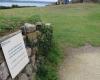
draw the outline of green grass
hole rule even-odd
[[[79,4],[67,5],[53,6],[41,8],[35,8],[37,7],[29,8],[17,8],[4,10],[0,10],[0,23],[2,23],[2,20],[7,21],[6,19],[9,17],[18,17],[22,19],[26,19],[30,17],[32,15],[40,15],[43,21],[45,22],[49,22],[53,24],[54,28],[54,33],[55,41],[62,45],[64,44],[65,46],[65,44],[69,46],[80,46],[86,44],[84,43],[89,43],[93,45],[100,46],[100,4],[87,4],[83,3],[85,4]],[[3,18],[4,17],[6,18]],[[19,20],[20,22],[20,19]]]

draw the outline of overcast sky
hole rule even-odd
[[[56,2],[58,0],[26,0],[27,1],[45,1],[52,2]],[[21,1],[25,1],[25,0],[21,0]]]
[[[57,0],[39,0],[39,1],[57,1]],[[38,1],[38,0],[37,0]]]
[[[35,0],[38,1],[53,1],[51,2],[55,1],[54,2],[58,0]]]

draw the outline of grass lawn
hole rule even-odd
[[[63,45],[67,44],[69,46],[74,46],[72,47],[84,45],[85,43],[89,43],[93,45],[100,46],[100,4],[87,4],[83,3],[85,4],[74,4],[64,5],[56,6],[52,6],[41,8],[18,8],[10,9],[0,10],[0,21],[2,24],[1,20],[2,22],[3,17],[5,17],[5,22],[6,20],[6,18],[14,16],[15,16],[25,19],[23,18],[28,18],[30,16],[34,14],[34,15],[36,14],[40,15],[44,22],[49,22],[53,24],[54,30],[54,35],[56,42],[58,42],[60,44],[65,44]]]

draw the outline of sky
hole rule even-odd
[[[59,0],[11,0],[12,1],[41,1],[52,2],[57,2]],[[4,1],[2,0],[0,0],[0,1]],[[10,0],[8,0],[9,2]],[[6,0],[5,0],[5,1],[6,1]]]
[[[56,2],[58,0],[35,0],[38,1],[45,1],[52,2]]]
[[[56,2],[57,0],[28,0],[28,1],[48,1],[48,2]],[[23,0],[21,0],[22,2]],[[25,1],[25,0],[24,1]],[[27,1],[27,0],[26,0]]]

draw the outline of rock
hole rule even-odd
[[[6,80],[9,75],[6,63],[4,61],[0,66],[0,80]]]
[[[30,75],[30,80],[36,80],[36,73],[33,73],[31,77]]]
[[[19,80],[29,80],[28,76],[25,74],[23,72],[19,78]]]
[[[34,43],[36,44],[38,41],[38,39],[34,39],[33,42]]]
[[[30,57],[32,53],[32,49],[28,47],[26,48],[28,56]]]
[[[33,24],[25,23],[24,26],[21,27],[22,33],[25,34],[30,33],[36,31],[36,26]]]
[[[37,64],[35,64],[34,67],[34,72],[38,72],[37,71],[38,67],[37,69]]]
[[[25,69],[25,73],[29,76],[31,76],[33,71],[33,68],[31,64],[28,64],[26,68]]]
[[[38,37],[41,36],[41,32],[40,31],[36,31]]]
[[[35,64],[35,58],[36,58],[34,54],[31,58],[31,61],[33,68]]]
[[[34,39],[32,43],[33,43],[33,47],[32,45],[33,48],[37,46],[38,39]]]
[[[8,80],[12,80],[11,76],[10,78],[6,79]]]
[[[39,31],[41,30],[41,27],[43,27],[43,23],[41,22],[37,22],[36,25],[36,30],[40,30]]]
[[[42,26],[44,24],[41,22],[36,22],[36,26]]]
[[[45,26],[49,26],[47,27],[51,26],[51,23],[46,23]]]
[[[4,58],[2,50],[0,48],[0,64],[4,62]]]
[[[32,32],[32,33],[27,34],[29,40],[34,41],[32,40],[37,39],[37,33],[36,32]]]
[[[32,49],[32,55],[35,55],[37,53],[38,49],[39,48],[35,47],[33,48]]]
[[[24,41],[26,38],[26,36],[24,34],[23,37]]]
[[[52,31],[53,31],[53,27],[52,27],[51,23],[46,23],[45,25],[47,29],[51,30]]]

